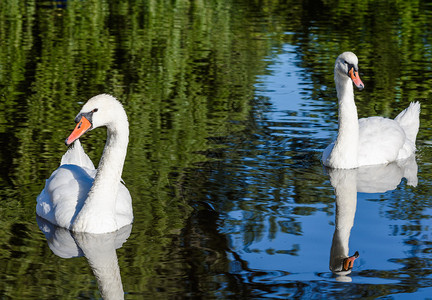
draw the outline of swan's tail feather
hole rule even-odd
[[[420,123],[419,120],[420,108],[420,104],[417,100],[417,102],[411,102],[408,108],[402,111],[395,119],[405,131],[407,137],[411,142],[415,144],[416,138],[419,128]]]
[[[69,148],[66,153],[62,157],[60,165],[69,164],[77,165],[81,167],[84,167],[91,170],[94,170],[95,168],[92,162],[86,153],[85,153],[83,148],[78,138]]]

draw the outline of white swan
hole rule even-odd
[[[371,117],[358,120],[357,111],[354,100],[353,83],[360,89],[365,88],[358,74],[358,60],[356,55],[351,52],[343,52],[336,60],[335,64],[334,75],[339,103],[339,126],[337,139],[324,150],[322,157],[323,164],[328,167],[345,169],[356,168],[360,166],[383,164],[407,158],[414,154],[415,150],[415,142],[419,127],[420,102],[412,102],[409,107],[400,113],[394,120],[381,117]]]
[[[115,231],[126,225],[131,224],[133,220],[132,201],[129,191],[121,182],[121,175],[127,150],[128,138],[129,133],[127,116],[121,104],[113,96],[103,94],[91,98],[82,108],[75,120],[78,124],[66,141],[67,146],[76,141],[63,156],[60,167],[54,171],[46,182],[45,187],[37,198],[36,212],[41,217],[56,225],[76,232],[99,233],[106,233]],[[78,139],[83,133],[101,126],[107,126],[107,140],[97,171],[94,167],[90,159],[85,153]]]

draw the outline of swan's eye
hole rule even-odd
[[[347,63],[348,69],[348,70],[347,74],[349,74],[350,70],[353,69],[355,71],[357,71],[357,69],[353,64]]]
[[[96,108],[92,110],[92,113],[94,113],[98,111],[98,108]]]

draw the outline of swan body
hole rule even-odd
[[[75,120],[78,124],[66,141],[67,145],[73,144],[63,156],[60,167],[54,171],[47,181],[43,190],[37,198],[36,213],[40,216],[53,224],[77,232],[98,233],[107,233],[117,230],[133,222],[132,200],[129,191],[121,182],[121,175],[127,150],[128,138],[129,133],[127,116],[121,104],[114,97],[104,94],[91,98],[83,107]],[[85,153],[78,139],[83,134],[88,131],[101,126],[107,126],[107,141],[97,170],[90,159]]]
[[[390,163],[394,161],[406,159],[415,153],[415,142],[419,127],[420,102],[413,102],[394,119],[379,117],[373,117],[358,119],[357,110],[354,100],[353,83],[361,90],[364,86],[358,74],[358,60],[355,54],[351,52],[343,52],[336,60],[334,74],[339,104],[339,126],[337,139],[324,150],[322,157],[323,164],[328,167],[345,169],[356,168],[362,166]]]

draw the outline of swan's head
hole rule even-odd
[[[65,142],[68,146],[85,133],[95,128],[103,126],[112,127],[120,123],[125,121],[127,126],[127,116],[120,102],[112,96],[107,94],[100,94],[89,99],[75,118],[76,126],[74,130]]]
[[[335,73],[342,77],[346,76],[350,78],[356,86],[358,88],[361,90],[365,87],[359,76],[358,71],[358,58],[354,53],[350,52],[345,52],[340,54],[336,60],[335,65]]]

